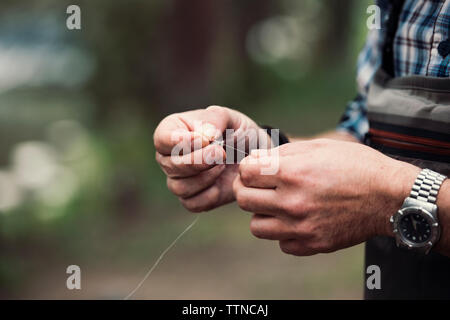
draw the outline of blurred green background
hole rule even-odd
[[[194,219],[166,189],[164,176],[155,162],[152,134],[159,121],[169,113],[216,104],[240,109],[259,123],[270,124],[291,134],[310,135],[335,126],[348,102],[355,94],[355,61],[365,39],[368,1],[354,0],[216,0],[129,0],[64,1],[58,0],[3,0],[0,4],[0,298],[64,298],[122,298],[134,288],[154,261],[173,239]],[[134,297],[146,299],[207,299],[211,298],[236,299],[361,299],[363,286],[363,251],[361,246],[326,255],[300,258],[282,254],[277,243],[255,239],[249,232],[249,216],[233,204],[202,215],[198,223],[167,256]],[[80,265],[82,273],[82,290],[69,291],[66,287],[66,267],[72,264]],[[82,30],[68,30],[66,8],[70,3],[81,6]]]

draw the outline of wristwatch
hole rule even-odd
[[[427,169],[423,169],[419,174],[415,181],[410,194],[405,200],[400,210],[389,218],[392,225],[396,241],[397,247],[404,247],[422,253],[427,254],[438,241],[441,233],[438,217],[438,209],[436,201],[439,190],[443,182],[447,177],[431,170]]]
[[[288,138],[281,130],[277,129],[276,129],[278,133],[278,139],[274,139],[274,137],[272,137],[272,131],[274,128],[270,126],[266,125],[261,125],[260,127],[265,130],[266,130],[267,134],[270,138],[271,137],[273,144],[274,147],[289,143],[290,142]]]

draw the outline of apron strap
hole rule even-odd
[[[392,0],[389,16],[388,18],[384,44],[383,48],[382,65],[383,68],[390,76],[395,77],[394,62],[394,41],[396,32],[398,28],[399,19],[405,0]]]

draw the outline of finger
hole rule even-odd
[[[167,155],[171,154],[173,147],[183,139],[183,133],[187,135],[191,131],[185,122],[181,120],[178,114],[172,114],[163,119],[159,124],[156,129],[153,136],[156,151],[163,155]],[[178,140],[174,141],[174,133],[178,133],[180,137]]]
[[[288,222],[287,220],[269,216],[257,214],[254,214],[251,220],[250,224],[250,228],[251,232],[255,237],[263,239],[274,240],[284,240],[291,239],[295,237],[295,233],[293,229],[293,224]]]
[[[167,185],[170,191],[176,195],[182,198],[188,198],[193,196],[211,186],[215,183],[216,179],[220,176],[225,168],[224,164],[209,169],[202,172],[197,175],[187,178],[167,178]]]
[[[310,256],[315,254],[319,252],[310,248],[304,245],[305,242],[301,240],[293,239],[288,239],[286,240],[280,240],[279,244],[281,249],[284,253],[293,255],[298,256]]]
[[[168,116],[162,120],[156,129],[154,135],[154,142],[156,150],[163,155],[167,155],[171,154],[174,147],[181,144],[184,148],[184,144],[189,144],[188,150],[194,149],[192,146],[195,139],[200,138],[202,141],[203,147],[207,145],[217,137],[220,136],[224,128],[222,129],[223,125],[216,127],[215,123],[221,124],[220,122],[226,121],[218,115],[214,115],[209,117],[205,117],[206,110],[194,110],[188,112],[173,114]],[[218,120],[214,118],[219,118]]]
[[[222,134],[227,128],[237,130],[242,124],[242,114],[228,108],[214,105],[206,108],[200,119],[213,125],[218,129]]]
[[[237,130],[243,125],[243,114],[224,107],[215,106],[211,106],[205,109],[194,110],[170,115],[161,121],[154,133],[154,142],[156,150],[163,155],[169,155],[177,144],[183,139],[189,141],[189,132],[195,132],[201,134],[204,139],[204,146],[217,138],[221,137],[226,128]]]
[[[282,211],[280,205],[280,198],[275,189],[269,189],[251,188],[244,186],[239,176],[237,176],[233,183],[233,191],[235,195],[236,200],[241,209],[251,212],[256,213],[266,214],[267,215],[278,216],[282,215]]]
[[[155,132],[155,145],[156,151],[164,155],[170,155],[176,153],[177,155],[182,154],[187,154],[194,150],[200,149],[209,145],[211,141],[204,135],[199,132],[192,131],[188,131],[184,129],[177,129],[177,130],[164,133],[158,133],[158,136]]]
[[[179,199],[183,206],[188,210],[192,212],[202,212],[214,209],[220,202],[221,197],[220,188],[216,185],[214,185],[209,188],[190,198],[185,199],[180,197]]]
[[[210,169],[218,164],[222,164],[226,158],[225,150],[220,145],[210,145],[202,149],[197,150],[188,154],[180,156],[164,156],[158,153],[156,155],[156,159],[167,176],[174,178],[184,178],[193,176],[203,171]]]
[[[241,180],[244,185],[248,187],[261,188],[273,189],[277,187],[278,183],[278,178],[275,174],[271,175],[263,174],[262,168],[264,167],[267,168],[267,162],[263,161],[259,161],[263,158],[257,158],[250,156],[243,159],[240,164],[239,169]]]

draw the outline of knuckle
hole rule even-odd
[[[284,214],[291,215],[291,209],[288,203],[286,202],[288,201],[280,201],[278,204],[279,208]]]
[[[311,248],[310,244],[307,242],[302,241],[301,245],[298,242],[294,241],[290,241],[286,242],[280,241],[280,247],[283,252],[290,255],[299,256],[308,256],[316,254],[317,252]]]
[[[244,185],[249,185],[251,182],[252,175],[250,173],[248,169],[240,167],[240,176],[241,180]]]
[[[282,252],[288,254],[289,254],[287,249],[287,245],[282,241],[279,241],[279,246]]]
[[[221,196],[219,188],[217,186],[213,186],[212,189],[212,191],[209,196],[209,203],[213,206],[215,207],[220,200],[220,196]]]
[[[238,206],[243,210],[248,212],[252,212],[252,208],[251,203],[248,198],[244,196],[240,196],[239,199],[238,201],[237,199]]]
[[[253,236],[254,236],[258,238],[262,238],[264,237],[264,233],[259,222],[256,219],[252,219],[250,223],[250,230]]]
[[[174,168],[167,163],[163,162],[161,162],[160,165],[165,174],[169,177],[173,177],[175,176],[175,172]]]
[[[155,152],[155,159],[158,164],[162,165],[163,160],[163,156],[158,152]]]
[[[281,165],[278,170],[278,172],[277,174],[280,180],[287,184],[291,184],[296,183],[298,179],[298,175],[292,172],[291,171],[288,167],[287,169],[286,166]]]
[[[288,215],[292,215],[293,210],[292,209],[288,201],[284,200],[286,201],[280,201],[278,204],[279,208],[283,213]]]
[[[312,237],[310,241],[307,242],[307,248],[309,253],[310,251],[310,256],[311,254],[322,253],[327,253],[333,251],[329,248],[331,248],[331,244],[328,239],[322,237],[318,237],[317,235],[313,237]]]
[[[312,223],[308,222],[303,222],[305,223],[300,223],[295,229],[295,231],[296,235],[303,238],[307,238],[309,239],[314,237],[316,233],[316,228]]]
[[[180,201],[185,208],[191,212],[196,213],[197,213],[207,210],[205,209],[205,205],[200,203],[196,201],[189,200],[185,200],[181,198],[180,197]]]
[[[186,209],[192,212],[195,212],[196,206],[195,202],[194,202],[187,200],[182,199],[184,198],[179,198],[180,202],[183,206]]]
[[[292,196],[290,197],[286,197],[285,201],[280,201],[280,206],[282,211],[288,215],[298,217],[303,217],[315,211],[315,205],[312,203],[307,201],[300,196]]]
[[[171,114],[162,119],[155,130],[153,134],[153,140],[156,150],[159,150],[161,147],[163,143],[164,138],[164,134],[162,134],[162,125],[163,127],[165,123],[172,121],[173,118],[177,116],[177,114]]]
[[[318,253],[324,253],[331,252],[332,245],[332,241],[329,240],[331,239],[324,234],[316,224],[312,223],[303,223],[296,231],[298,236],[303,238],[306,240],[303,242],[305,253],[304,255],[312,255]]]
[[[212,189],[207,190],[205,194],[201,195],[202,196],[189,199],[185,199],[179,198],[184,207],[188,210],[195,213],[207,211],[212,209],[218,206],[220,199],[220,191],[218,187],[214,186],[210,188]]]
[[[297,197],[291,197],[291,200],[287,201],[288,211],[289,214],[295,216],[301,215],[304,211],[304,203]]]
[[[240,177],[238,175],[234,180],[232,186],[233,193],[235,196],[237,202],[239,200],[237,199],[239,194],[240,189],[239,182]]]
[[[161,167],[161,156],[157,151],[155,154],[155,160]]]
[[[221,115],[225,112],[226,112],[225,108],[221,106],[215,105],[211,105],[206,108],[206,110],[216,114]]]
[[[174,185],[173,187],[174,183],[173,180],[169,177],[166,178],[166,183],[167,187],[169,190],[170,191],[175,194],[174,189]]]
[[[154,131],[153,136],[153,142],[156,150],[159,151],[161,148],[161,140],[159,131],[159,127]]]
[[[330,252],[330,247],[327,241],[317,241],[308,246],[310,247],[310,251],[316,253],[326,253]]]
[[[296,246],[294,246],[294,243],[290,241],[284,242],[286,241],[280,241],[279,243],[281,251],[284,253],[292,255],[295,255],[297,251],[295,250],[296,248]]]
[[[191,212],[195,213],[199,213],[203,211],[202,208],[195,204],[188,202],[189,203],[184,203],[183,206],[188,210]]]
[[[302,214],[303,212],[302,202],[297,198],[299,197],[294,197],[290,196],[292,197],[287,197],[282,201],[279,202],[280,209],[286,214],[290,216],[298,216]]]
[[[220,119],[220,121],[227,122],[229,118],[229,113],[230,109],[222,106],[212,105],[206,108],[206,112],[207,112],[213,115],[215,119]]]
[[[189,188],[183,180],[167,178],[167,185],[169,190],[177,196],[184,198],[188,196],[189,194]]]
[[[286,174],[286,169],[284,165],[280,165],[278,168],[277,173],[276,171],[276,176],[282,181],[284,181],[284,177],[285,179],[287,175]]]
[[[308,159],[304,159],[301,164],[297,164],[293,166],[286,162],[280,164],[277,175],[279,179],[283,182],[288,185],[302,186],[305,185],[308,176],[310,172],[310,167]]]
[[[302,250],[295,253],[294,255],[299,256],[310,256],[320,253],[315,250],[309,245],[305,245],[305,246]]]
[[[249,204],[248,200],[244,197],[243,197],[241,193],[238,192],[236,196],[236,200],[238,204],[238,205],[241,209],[245,211],[249,211]]]

